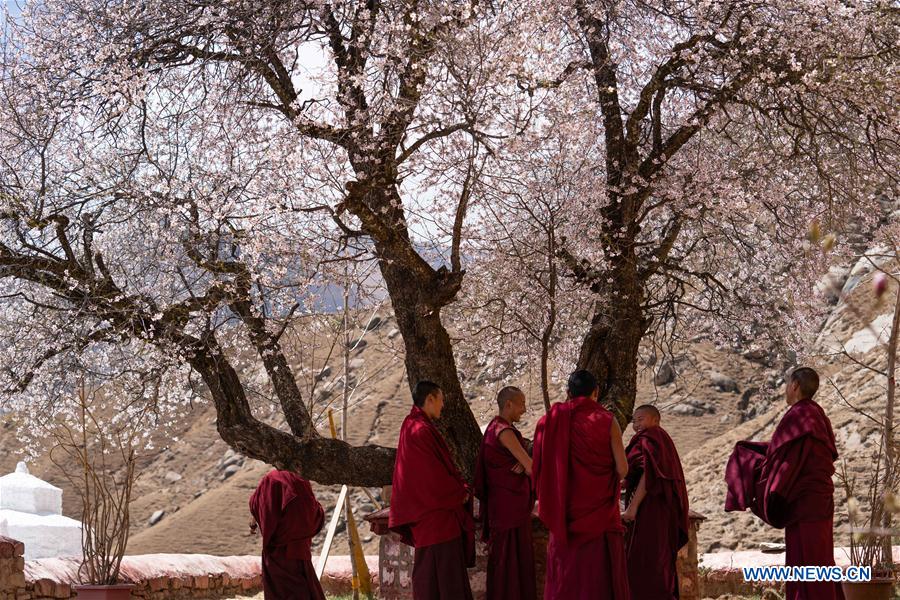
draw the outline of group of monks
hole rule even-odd
[[[530,600],[537,597],[532,521],[533,508],[549,531],[543,597],[548,600],[667,600],[680,597],[675,555],[689,538],[689,502],[681,463],[673,440],[662,427],[659,409],[647,404],[633,410],[634,435],[625,447],[619,423],[599,401],[600,389],[596,377],[582,369],[569,376],[567,401],[554,404],[537,424],[532,445],[514,426],[526,411],[526,397],[518,387],[504,387],[497,395],[498,413],[485,429],[472,486],[460,473],[436,424],[445,403],[441,387],[426,380],[415,384],[412,408],[401,427],[392,485],[389,528],[403,542],[415,548],[412,587],[415,600],[471,600],[468,568],[474,565],[476,521],[473,506],[477,497],[482,540],[488,545],[487,600]],[[728,488],[725,510],[750,510],[770,525],[785,529],[787,566],[833,565],[833,463],[837,456],[831,424],[821,407],[812,399],[818,388],[818,374],[805,366],[792,372],[785,387],[788,409],[769,443],[738,442],[725,471]],[[276,470],[265,476],[250,501],[253,528],[259,527],[263,537],[263,573],[266,598],[325,599],[311,564],[310,540],[322,528],[323,512],[308,483],[295,473]],[[844,599],[838,583],[786,583],[787,600],[823,600]],[[624,488],[624,506],[619,503]]]

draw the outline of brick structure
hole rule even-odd
[[[698,554],[698,531],[701,524],[707,518],[690,510],[690,526],[688,543],[679,550],[676,561],[679,584],[679,600],[700,600],[703,596],[699,571]]]
[[[121,565],[120,582],[135,585],[130,596],[146,600],[199,599],[231,598],[242,595],[253,596],[262,591],[261,563],[259,556],[240,556],[222,557],[202,555],[153,554],[149,555],[126,556]],[[0,600],[64,600],[77,597],[79,560],[74,558],[55,558],[24,561],[25,546],[20,542],[0,536]],[[321,581],[325,593],[333,595],[344,595],[352,593],[350,556],[331,556]],[[366,556],[370,571],[376,571],[377,556]],[[373,578],[373,585],[378,587],[378,575]]]
[[[385,508],[365,517],[370,524],[372,532],[380,536],[379,553],[379,563],[377,572],[380,600],[412,600],[412,572],[414,560],[414,549],[391,536],[387,528],[389,508]],[[487,546],[479,541],[476,544],[476,559],[475,566],[469,570],[470,584],[475,600],[481,600],[486,596]],[[480,539],[480,531],[476,530],[476,539]]]
[[[413,550],[387,534],[388,507],[364,518],[370,523],[373,533],[380,536],[379,570],[381,598],[385,600],[412,600],[411,577],[413,565]],[[689,541],[679,552],[677,562],[681,600],[700,600],[702,594],[697,551],[698,547],[697,536],[700,525],[707,518],[691,510]],[[543,586],[546,569],[546,555],[549,532],[534,513],[533,526],[538,599],[543,598]],[[486,585],[486,548],[479,542],[475,567],[469,571],[473,594],[477,600],[484,597]]]
[[[27,586],[24,574],[25,563],[24,558],[24,544],[15,540],[0,536],[0,600],[23,600],[19,594]]]
[[[120,579],[125,583],[133,583],[132,597],[153,600],[216,598],[229,598],[241,595],[256,595],[262,588],[260,558],[251,556],[237,557],[217,557],[202,555],[160,555],[126,556],[122,563]],[[23,543],[0,536],[0,600],[64,600],[76,597],[75,584],[78,580],[79,559],[71,558],[42,559],[25,562]]]

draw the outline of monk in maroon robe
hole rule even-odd
[[[422,381],[417,384],[413,394],[414,406],[402,424],[393,474],[389,526],[407,544],[415,547],[412,582],[414,600],[472,600],[467,567],[474,566],[474,523],[471,510],[472,491],[454,464],[444,440],[433,421],[439,418],[443,407],[443,391],[433,382]]]
[[[483,539],[489,546],[487,570],[487,600],[534,600],[536,596],[536,582],[531,517],[534,501],[531,483],[532,461],[526,450],[523,437],[514,425],[526,411],[526,397],[519,388],[508,386],[499,391],[497,398],[499,413],[486,428],[476,465],[475,495],[479,499],[483,518]]]
[[[550,531],[544,596],[545,600],[630,600],[625,558],[624,531],[619,504],[621,479],[625,477],[628,468],[620,428],[612,414],[597,402],[599,392],[596,378],[588,371],[578,370],[568,380],[568,401],[554,404],[538,424],[535,433],[533,475],[538,501],[539,516]]]
[[[676,561],[678,550],[687,543],[689,530],[688,499],[682,466],[674,443],[666,431],[660,426],[661,414],[652,404],[637,407],[633,414],[633,427],[635,432],[626,449],[628,464],[625,497],[627,507],[622,519],[629,525],[626,532],[626,549],[630,590],[633,598],[669,600],[679,597]]]
[[[831,424],[823,409],[812,399],[818,389],[819,376],[812,368],[802,367],[793,371],[786,385],[786,400],[790,407],[778,425],[769,443],[739,442],[729,460],[726,470],[728,488],[725,511],[750,510],[768,524],[785,530],[786,566],[834,566],[833,539],[834,487],[832,479],[837,452]],[[786,600],[843,600],[843,593],[839,582],[786,582]]]
[[[324,521],[324,511],[314,495],[309,482],[291,471],[273,470],[264,476],[249,501],[252,517],[251,530],[259,529],[262,536],[262,570],[265,600],[326,600],[311,560],[311,540],[322,528]]]

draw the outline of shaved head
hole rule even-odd
[[[413,397],[414,405],[420,408],[424,406],[426,399],[430,396],[436,394],[442,390],[439,385],[433,382],[426,380],[420,380],[416,385],[413,391]]]
[[[633,411],[632,424],[634,431],[637,433],[649,428],[659,426],[661,419],[661,415],[658,409],[652,405],[646,404],[638,407]]]
[[[499,391],[496,399],[499,410],[503,411],[509,401],[525,394],[518,387],[512,386],[506,386]]]
[[[793,371],[790,375],[789,381],[797,384],[802,399],[812,399],[818,390],[819,386],[819,375],[815,370],[809,367],[799,367]]]
[[[527,403],[525,395],[520,388],[513,386],[506,386],[499,391],[497,395],[497,402],[499,410],[499,416],[511,423],[519,422],[527,409]]]
[[[653,405],[646,404],[638,407],[634,410],[634,414],[640,411],[645,412],[650,416],[659,422],[661,419],[661,414],[659,410]]]

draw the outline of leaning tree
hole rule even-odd
[[[554,276],[579,280],[593,305],[590,323],[556,324],[582,334],[577,364],[599,375],[622,422],[629,420],[635,399],[639,350],[649,336],[662,345],[677,331],[714,328],[731,342],[768,333],[784,340],[783,331],[763,331],[766,321],[784,326],[799,305],[814,302],[812,289],[825,264],[821,252],[809,252],[809,230],[838,236],[849,231],[863,233],[876,223],[876,198],[896,192],[898,157],[896,78],[898,12],[884,2],[760,2],[739,0],[670,2],[575,0],[564,3],[536,3],[526,21],[532,24],[532,43],[541,48],[540,60],[527,61],[515,75],[522,93],[542,100],[530,134],[544,137],[550,146],[565,138],[578,147],[548,158],[539,152],[508,157],[513,164],[526,159],[536,168],[564,168],[567,153],[585,159],[561,187],[579,191],[565,198],[568,234],[547,229],[547,217],[536,212],[545,193],[527,179],[494,178],[509,196],[522,198],[500,210],[495,226],[504,232],[503,246],[555,247],[559,264],[539,275],[537,292],[521,296],[533,306],[509,311],[509,304],[483,303],[500,320],[515,314],[541,314],[550,304],[549,283]],[[532,271],[533,255],[520,254],[481,268],[500,289],[508,289]],[[597,138],[584,140],[583,131],[597,131]]]
[[[481,13],[475,3],[361,2],[162,2],[142,5],[54,0],[27,5],[21,17],[10,22],[4,72],[8,157],[3,184],[5,236],[0,262],[8,295],[10,329],[47,311],[56,321],[80,322],[69,341],[41,346],[9,370],[8,388],[19,393],[36,390],[35,374],[71,355],[117,344],[185,364],[202,379],[216,407],[222,439],[246,455],[303,472],[315,481],[376,485],[390,480],[393,450],[376,447],[354,448],[318,435],[281,339],[300,295],[324,281],[348,244],[368,247],[377,262],[404,342],[407,380],[434,379],[446,392],[442,429],[465,472],[473,462],[481,432],[464,399],[441,310],[457,296],[464,274],[461,244],[478,168],[493,143],[528,118],[528,103],[503,101],[512,90],[504,50],[516,31],[509,19]],[[247,343],[266,373],[290,431],[269,427],[253,414],[231,343],[236,337]],[[449,253],[444,266],[418,242],[425,234],[445,238]],[[32,294],[60,296],[46,305]]]
[[[441,316],[462,289],[467,263],[480,258],[464,252],[491,200],[508,161],[529,162],[534,154],[516,140],[548,126],[547,106],[601,134],[592,169],[579,170],[581,197],[565,206],[573,232],[559,244],[558,257],[596,301],[577,361],[603,378],[624,418],[634,403],[636,356],[654,307],[679,304],[690,285],[719,296],[723,276],[713,250],[721,243],[735,243],[723,223],[741,227],[740,210],[800,223],[820,196],[837,204],[859,190],[870,191],[893,134],[879,67],[892,59],[891,12],[874,2],[851,6],[813,2],[569,2],[265,1],[120,3],[91,0],[36,1],[7,25],[3,59],[0,275],[3,283],[4,389],[23,402],[60,395],[73,364],[98,365],[109,375],[138,373],[175,394],[152,400],[174,407],[185,395],[176,381],[199,375],[215,406],[223,440],[245,454],[325,482],[379,485],[390,479],[393,450],[370,446],[357,448],[318,436],[282,338],[310,291],[332,278],[348,247],[373,253],[403,338],[408,380],[433,379],[446,390],[447,404],[441,426],[463,471],[470,471],[481,433],[461,390],[451,340]],[[240,365],[251,358],[262,366],[288,430],[266,425],[252,410]],[[785,193],[756,194],[755,181],[779,182]],[[683,267],[698,246],[706,250],[687,272]],[[432,253],[421,241],[430,236],[445,250]],[[798,172],[801,157],[816,168]]]

